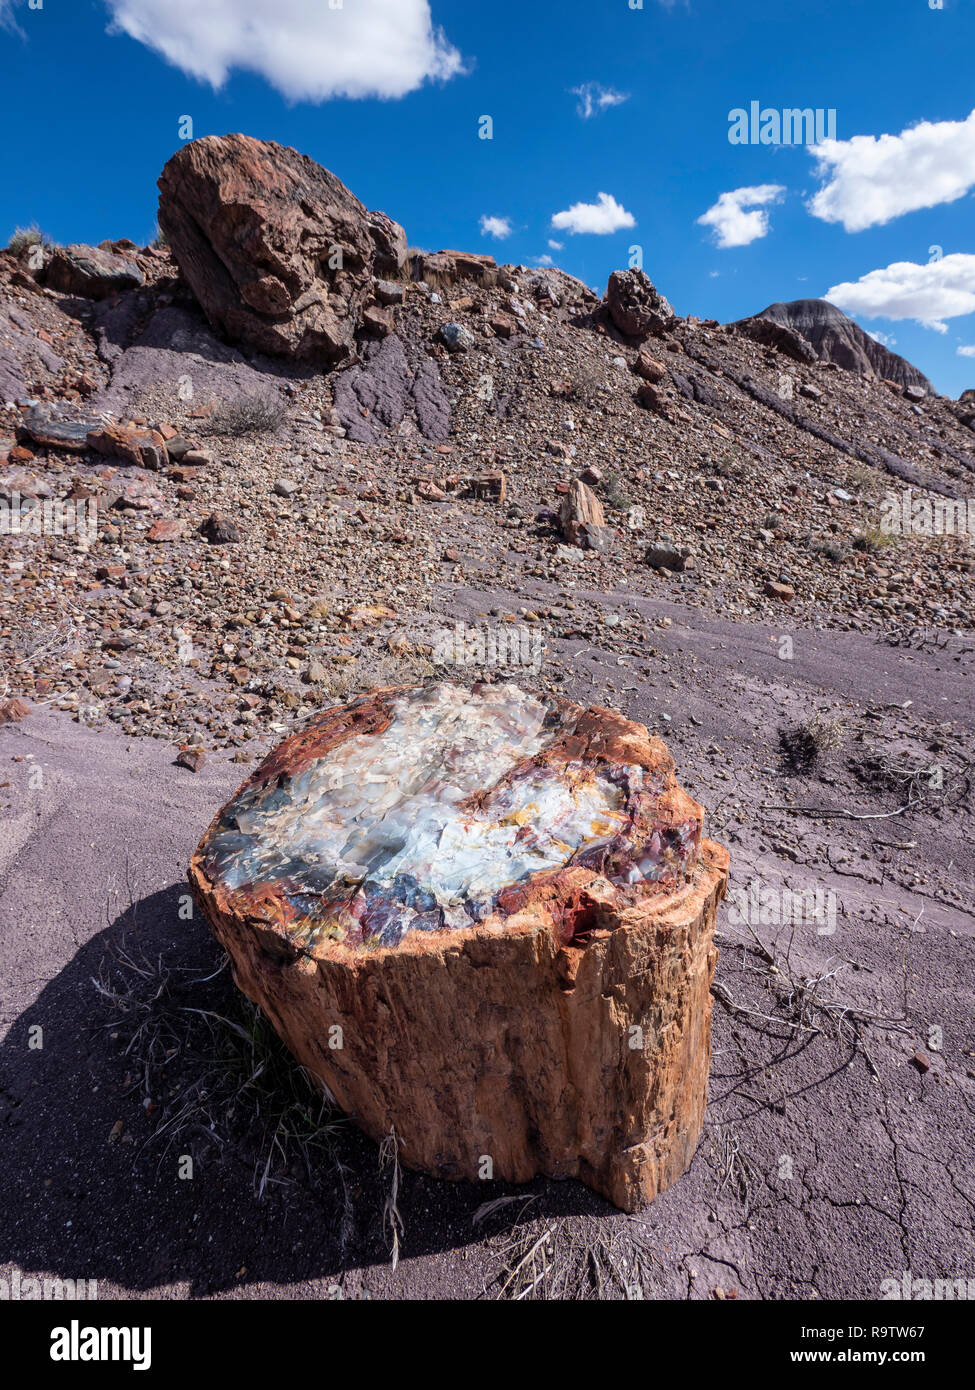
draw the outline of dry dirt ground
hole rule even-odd
[[[98,1280],[100,1296],[230,1298],[877,1298],[883,1279],[973,1277],[975,1061],[972,815],[972,641],[960,635],[896,646],[876,633],[790,629],[791,648],[773,621],[730,623],[665,598],[582,591],[576,597],[600,615],[592,636],[552,639],[545,663],[560,665],[570,698],[614,705],[667,737],[683,784],[710,808],[709,833],[732,849],[733,885],[820,890],[833,909],[821,923],[782,924],[721,909],[707,1125],[690,1171],[643,1213],[627,1218],[576,1183],[450,1185],[402,1172],[342,1120],[318,1129],[307,1096],[281,1116],[255,1070],[302,1088],[279,1049],[258,1040],[203,921],[185,912],[185,864],[215,809],[244,775],[227,750],[215,751],[197,776],[173,764],[173,747],[76,722],[66,712],[36,707],[26,721],[0,729],[0,978],[3,982],[0,1058],[0,1270]],[[541,578],[514,594],[462,588],[438,594],[432,608],[463,621],[559,598]],[[635,660],[598,641],[599,624],[618,615],[646,656]],[[787,733],[816,717],[818,757]],[[267,732],[243,751],[255,759],[277,737]]]

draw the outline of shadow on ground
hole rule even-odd
[[[209,1068],[237,1034],[186,1010],[205,1010],[246,1029],[254,1016],[237,990],[201,917],[184,920],[186,885],[176,884],[133,905],[86,945],[13,1023],[0,1051],[0,1162],[6,1187],[0,1220],[0,1261],[66,1278],[103,1280],[137,1292],[185,1283],[193,1296],[213,1295],[243,1284],[294,1284],[325,1279],[341,1285],[348,1271],[390,1261],[391,1240],[383,1217],[391,1173],[380,1169],[378,1148],[341,1117],[328,1124],[324,1149],[287,1142],[294,1112],[286,1114],[273,1142],[256,1112],[267,1096],[249,1087],[229,1106],[199,1094]],[[459,1250],[485,1234],[471,1219],[479,1206],[503,1195],[534,1195],[533,1217],[610,1213],[614,1210],[577,1183],[535,1183],[519,1190],[499,1183],[447,1184],[404,1171],[399,1189],[403,1258]],[[301,1094],[302,1076],[274,1038],[264,1063],[290,1071]],[[515,1220],[522,1204],[515,1202],[491,1218],[492,1232]],[[99,986],[130,994],[123,1011]],[[187,1156],[192,1158],[192,1177],[180,1177]],[[194,1107],[180,1119],[190,1093]],[[272,1134],[281,1116],[268,1116]],[[139,1063],[155,1051],[153,1065]]]

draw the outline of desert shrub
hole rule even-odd
[[[629,496],[625,490],[622,479],[616,470],[609,470],[605,476],[602,489],[604,499],[608,507],[615,510],[628,510],[631,504]]]
[[[854,539],[853,546],[855,550],[871,554],[879,553],[892,544],[894,539],[893,535],[884,531],[878,526],[873,526],[863,532]]]
[[[17,257],[26,247],[37,245],[49,245],[50,239],[35,225],[25,228],[17,228],[9,240],[7,249]]]
[[[267,393],[246,395],[218,402],[202,425],[203,432],[210,435],[235,437],[249,434],[277,432],[282,426],[286,415],[286,407],[279,395]]]
[[[844,727],[841,721],[818,712],[807,720],[780,730],[779,737],[780,748],[788,764],[794,771],[801,772],[809,771],[822,762],[830,752],[842,746],[844,735]]]

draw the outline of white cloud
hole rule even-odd
[[[510,219],[505,217],[490,216],[485,214],[480,217],[480,227],[482,235],[486,235],[499,239],[503,239],[509,236],[512,231]]]
[[[717,246],[723,248],[745,246],[767,235],[769,228],[768,213],[763,210],[767,205],[780,201],[786,191],[785,186],[766,184],[741,188],[721,194],[717,202],[696,220],[698,224],[712,228]]]
[[[879,331],[872,332],[868,330],[865,330],[870,338],[884,346],[889,347],[895,346],[897,341],[895,337]]]
[[[322,101],[332,97],[401,97],[431,78],[447,79],[462,71],[461,56],[432,21],[429,0],[353,0],[334,10],[322,0],[142,0],[107,0],[116,29],[154,49],[183,71],[218,88],[236,68],[258,73],[289,100]]]
[[[957,347],[957,355],[968,358],[969,357],[975,358],[975,345],[965,345]]]
[[[948,331],[944,320],[975,312],[975,254],[954,253],[926,263],[898,262],[862,275],[858,281],[841,283],[827,290],[824,297],[848,313],[869,318],[880,317],[895,320],[912,319],[940,334]]]
[[[975,186],[975,109],[964,122],[922,122],[895,135],[856,136],[847,141],[827,140],[810,150],[817,161],[817,176],[829,180],[806,204],[813,215],[829,223],[841,223],[846,231],[853,232],[887,223],[908,212],[955,201]]]
[[[578,203],[552,217],[551,224],[554,229],[567,231],[572,235],[583,233],[607,234],[636,225],[635,218],[610,195],[600,191],[596,203]]]
[[[600,83],[588,82],[569,90],[578,97],[577,112],[583,119],[587,119],[610,107],[621,105],[629,99],[629,94],[620,92],[612,88],[604,88]]]
[[[547,243],[550,249],[562,251],[564,243],[550,238]]]
[[[534,259],[534,264],[543,267],[552,266],[554,263],[553,258],[547,254],[543,254]]]

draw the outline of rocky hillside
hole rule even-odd
[[[458,593],[488,588],[507,597],[484,608],[485,623],[530,627],[543,641],[544,661],[523,683],[558,687],[572,646],[593,637],[650,670],[653,629],[631,618],[606,629],[584,594],[618,592],[767,621],[776,633],[806,622],[859,631],[898,626],[971,627],[972,549],[960,538],[883,535],[880,509],[889,492],[967,499],[975,469],[975,406],[923,394],[874,354],[871,373],[842,369],[839,346],[763,316],[764,330],[680,318],[642,271],[616,272],[603,298],[560,270],[498,265],[489,257],[452,251],[408,254],[404,231],[382,214],[370,212],[326,170],[281,147],[236,136],[199,140],[177,153],[161,177],[160,222],[170,242],[141,249],[129,242],[0,252],[0,498],[92,504],[98,517],[89,541],[51,534],[6,536],[0,596],[0,659],[9,692],[194,747],[243,743],[252,733],[357,685],[435,669],[438,635],[453,621]]]
[[[805,299],[784,303],[774,303],[751,318],[733,325],[758,341],[775,343],[775,335],[768,326],[795,334],[810,347],[817,360],[830,363],[863,376],[884,380],[917,393],[917,399],[935,392],[931,383],[916,367],[878,342],[832,304],[823,299]]]

